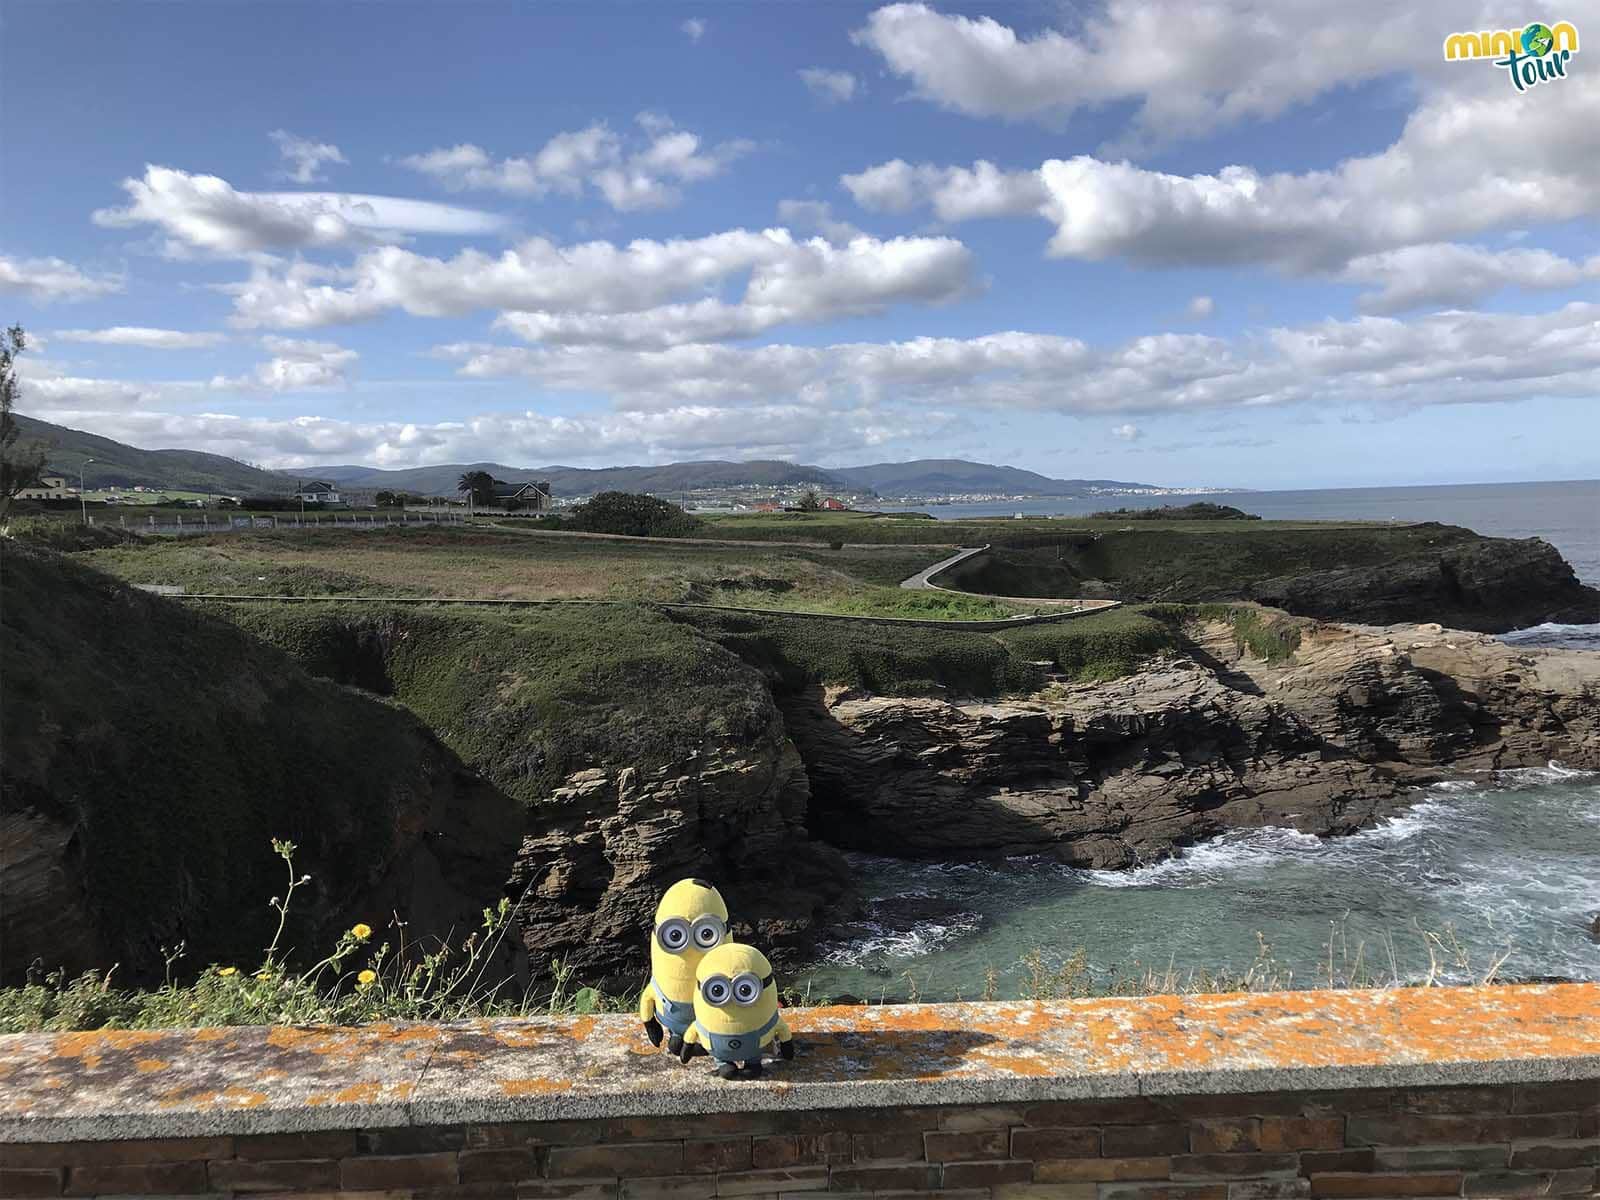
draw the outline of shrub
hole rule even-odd
[[[652,537],[681,537],[697,532],[702,528],[702,523],[678,506],[649,495],[612,491],[600,493],[573,510],[569,525],[578,531]]]
[[[213,963],[187,984],[174,983],[171,970],[184,957],[184,946],[163,949],[168,978],[158,989],[123,989],[113,985],[113,971],[91,971],[72,979],[60,974],[0,991],[0,1033],[265,1024],[361,1024],[380,1020],[447,1021],[479,1017],[594,1011],[617,1004],[589,986],[570,991],[571,973],[558,961],[550,965],[551,988],[538,994],[502,973],[491,974],[512,927],[510,899],[482,911],[482,925],[455,945],[419,946],[407,943],[404,924],[396,920],[389,926],[395,941],[384,940],[363,922],[341,933],[330,952],[310,966],[293,967],[282,950],[295,892],[312,880],[295,869],[293,843],[274,838],[271,845],[287,870],[286,888],[269,905],[278,915],[277,930],[255,969]]]

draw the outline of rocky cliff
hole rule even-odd
[[[939,584],[970,591],[1016,596],[1106,596],[1125,600],[1193,603],[1253,601],[1303,616],[1371,624],[1436,621],[1453,628],[1498,633],[1548,622],[1585,623],[1600,621],[1600,590],[1582,584],[1558,551],[1543,539],[1488,538],[1463,528],[1432,523],[1284,529],[1241,522],[1231,528],[1130,528],[1061,539],[1052,547],[998,546],[939,576]]]
[[[1195,629],[1186,653],[1155,660],[1136,674],[1103,684],[1055,687],[1039,697],[989,702],[877,697],[818,687],[789,700],[784,711],[811,775],[813,829],[840,845],[883,854],[951,858],[1050,852],[1070,863],[1101,867],[1126,866],[1233,828],[1279,824],[1322,835],[1351,831],[1399,803],[1405,788],[1463,771],[1564,761],[1573,766],[1600,767],[1600,656],[1578,652],[1517,650],[1480,635],[1427,626],[1353,627],[1306,622],[1293,659],[1276,665],[1250,657],[1222,623]]]
[[[1540,539],[1483,538],[1448,547],[1439,553],[1401,558],[1381,564],[1306,572],[1251,582],[1242,596],[1295,613],[1328,619],[1378,623],[1430,620],[1454,628],[1499,633],[1549,622],[1586,623],[1600,621],[1600,591],[1579,583],[1572,569],[1554,547]]]
[[[254,604],[233,613],[249,630],[296,653],[310,669],[399,699],[425,720],[478,773],[519,803],[519,842],[501,887],[515,900],[522,939],[536,970],[558,958],[588,980],[632,986],[645,967],[654,909],[661,893],[680,877],[702,876],[716,880],[729,900],[736,933],[776,948],[805,942],[849,900],[847,871],[837,850],[808,836],[809,780],[761,673],[695,631],[647,611],[558,606],[505,615],[385,608],[294,610]]]
[[[410,920],[410,937],[424,939],[475,926],[479,908],[502,893],[518,845],[520,807],[469,769],[412,714],[396,705],[310,675],[289,657],[219,618],[137,591],[55,554],[0,539],[0,610],[4,631],[3,693],[0,697],[0,942],[4,979],[13,982],[35,965],[75,971],[118,964],[123,983],[161,979],[164,947],[187,946],[179,973],[213,961],[254,963],[277,923],[267,901],[285,890],[285,865],[271,850],[273,837],[297,842],[296,867],[312,878],[298,893],[288,944],[319,957],[354,920],[382,929],[395,911]]]

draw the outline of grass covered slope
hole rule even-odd
[[[814,683],[845,686],[883,695],[934,694],[985,698],[1037,691],[1051,674],[1059,673],[1080,681],[1113,678],[1130,673],[1152,655],[1176,649],[1182,643],[1179,619],[1130,608],[1091,613],[1062,622],[1020,627],[995,632],[896,627],[787,618],[777,614],[677,613],[675,618],[696,628],[762,670],[778,691],[795,691]]]
[[[69,475],[75,485],[81,472],[85,485],[91,490],[109,487],[143,486],[217,494],[286,495],[292,491],[296,481],[289,475],[258,468],[224,456],[198,451],[178,449],[145,450],[104,437],[18,414],[16,418],[24,442],[37,442],[45,445],[49,470]]]
[[[416,935],[454,923],[494,898],[516,845],[515,806],[471,773],[411,713],[311,676],[288,657],[215,615],[137,591],[65,557],[0,540],[5,685],[0,704],[5,750],[0,782],[8,828],[0,922],[8,978],[36,959],[73,970],[120,963],[123,979],[160,978],[164,947],[186,946],[185,966],[260,952],[277,920],[265,901],[283,890],[283,868],[270,841],[282,837],[300,844],[299,864],[314,877],[291,946],[325,945],[353,905],[371,916],[395,906],[414,913]],[[421,896],[407,889],[430,871],[450,883]]]
[[[391,695],[417,714],[472,767],[526,805],[540,802],[563,778],[580,769],[606,764],[646,769],[685,759],[710,740],[739,737],[769,718],[770,700],[760,677],[726,649],[657,613],[638,607],[555,606],[502,613],[440,608],[308,607],[269,604],[234,605],[229,616],[243,628],[289,653],[316,674]]]

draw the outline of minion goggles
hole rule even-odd
[[[657,927],[655,935],[659,945],[670,953],[678,953],[688,948],[691,944],[702,951],[714,948],[725,939],[727,932],[724,922],[714,915],[706,914],[695,919],[692,923],[683,918],[675,917],[664,921]]]
[[[726,1006],[730,1001],[741,1006],[750,1006],[758,1001],[766,987],[773,983],[773,976],[769,974],[764,978],[759,978],[754,972],[743,972],[731,979],[721,974],[711,975],[700,986],[701,996],[710,1004],[717,1007]]]

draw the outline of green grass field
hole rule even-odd
[[[262,595],[422,596],[522,600],[597,599],[700,603],[805,611],[984,620],[1031,609],[1009,602],[900,590],[898,582],[946,556],[944,550],[892,545],[859,549],[705,545],[672,540],[648,541],[549,535],[475,527],[397,527],[366,532],[335,529],[152,540],[89,552],[88,562],[132,582],[181,585],[187,592]]]

